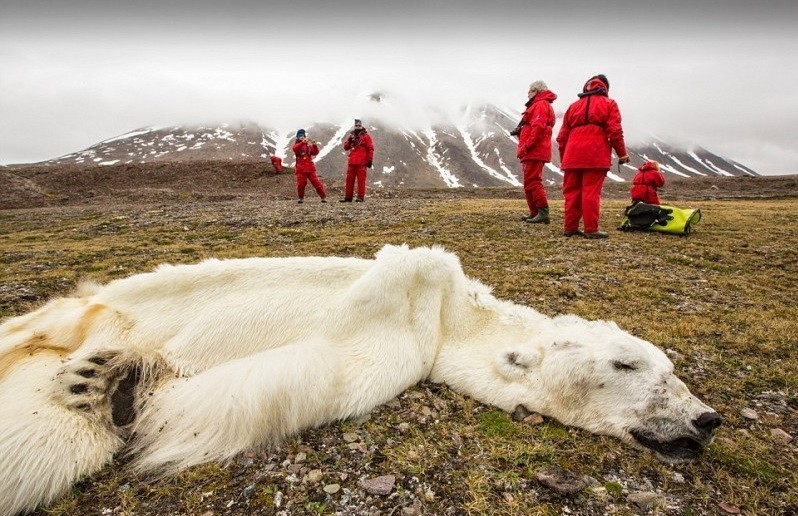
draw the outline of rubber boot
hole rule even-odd
[[[538,208],[538,211],[535,217],[528,221],[530,223],[541,223],[548,224],[550,223],[549,212],[549,207]]]

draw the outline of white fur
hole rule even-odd
[[[593,432],[612,435],[635,445],[629,430],[638,429],[663,441],[689,435],[705,443],[709,437],[697,435],[692,420],[712,410],[695,398],[673,374],[671,362],[657,348],[605,322],[590,322],[571,315],[550,319],[529,308],[494,299],[487,287],[466,277],[456,256],[438,249],[385,246],[373,260],[327,257],[212,260],[189,266],[167,266],[84,291],[85,296],[54,300],[33,313],[4,321],[0,335],[0,514],[15,514],[58,499],[75,481],[95,473],[119,451],[130,451],[136,471],[165,474],[208,461],[228,458],[248,448],[272,444],[304,429],[366,413],[423,379],[446,383],[459,392],[511,412],[519,405]],[[141,376],[135,391],[137,416],[133,424],[122,427],[112,424],[110,398],[134,366]],[[636,365],[635,371],[617,369],[618,361]]]

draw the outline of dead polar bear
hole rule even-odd
[[[487,287],[466,277],[456,256],[439,249],[385,246],[373,260],[331,257],[208,260],[195,265],[164,265],[151,272],[112,282],[80,296],[53,300],[37,311],[4,321],[0,334],[0,514],[17,513],[58,499],[74,482],[101,469],[118,451],[130,451],[137,471],[167,474],[207,461],[225,459],[251,447],[270,444],[303,429],[367,413],[423,379],[445,383],[457,391],[510,412],[521,406],[593,432],[615,436],[635,446],[649,448],[667,461],[690,461],[708,444],[721,419],[711,408],[699,401],[673,373],[672,364],[659,349],[620,330],[613,322],[587,321],[572,315],[549,318],[527,307],[495,299]]]

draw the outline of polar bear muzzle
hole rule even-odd
[[[665,440],[659,439],[649,432],[634,429],[629,432],[638,444],[652,451],[665,461],[673,463],[688,462],[696,459],[713,439],[715,430],[722,424],[722,417],[715,412],[705,412],[692,422],[697,435],[687,435]]]

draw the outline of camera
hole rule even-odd
[[[515,128],[508,133],[512,136],[519,136],[520,134],[520,127],[517,127]]]

